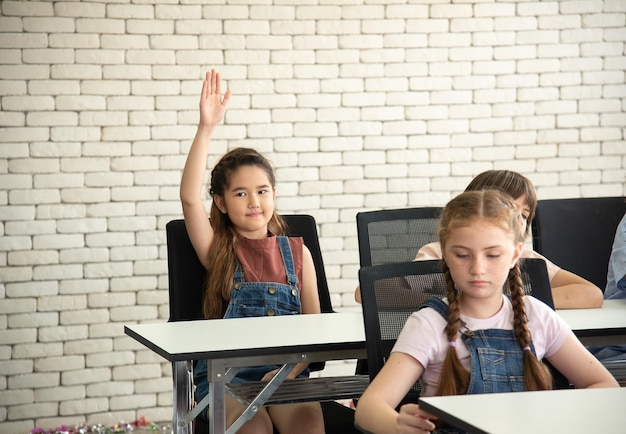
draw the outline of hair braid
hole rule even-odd
[[[517,340],[523,350],[524,376],[527,391],[548,390],[552,389],[552,379],[551,374],[547,366],[537,359],[534,353],[530,350],[531,338],[530,332],[528,326],[521,275],[519,264],[517,264],[510,270],[508,280],[511,296],[511,300],[514,314],[513,329]]]
[[[454,395],[466,393],[469,384],[470,374],[462,365],[458,357],[455,346],[449,344],[443,365],[437,395]],[[446,283],[447,293],[447,298],[449,303],[447,323],[445,331],[448,342],[456,342],[457,336],[461,327],[461,323],[457,292],[448,267],[444,260],[443,267],[443,271]]]

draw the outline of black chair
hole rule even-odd
[[[206,271],[198,259],[187,233],[183,218],[167,222],[166,229],[168,261],[169,301],[169,321],[203,320],[202,303],[204,282]],[[311,215],[284,215],[288,234],[292,236],[302,236],[305,244],[311,252],[316,270],[321,311],[325,313],[333,312],[329,291],[320,248],[316,223]],[[333,401],[323,401],[321,404],[328,433],[359,433],[353,428],[354,410]],[[362,391],[367,383],[356,377],[354,382],[349,378],[339,385],[341,378],[337,379],[337,395],[347,394],[351,398]],[[195,433],[208,433],[208,425],[198,418],[195,427]],[[326,365],[322,362],[310,364],[311,371],[321,371]],[[193,383],[193,379],[190,371],[188,377],[178,380]],[[236,385],[246,386],[244,382]],[[288,403],[290,398],[284,398]],[[248,393],[255,393],[251,389]]]
[[[360,263],[361,267],[387,263],[412,261],[421,247],[437,240],[436,229],[442,207],[425,207],[423,208],[383,209],[357,213],[356,218]],[[367,364],[367,360],[359,359],[355,371],[357,375],[367,374],[369,370]]]
[[[442,260],[429,260],[382,264],[360,268],[359,275],[365,328],[369,375],[372,380],[383,367],[400,332],[409,316],[421,306],[426,299],[433,296],[445,297],[445,279],[441,268]],[[524,292],[541,300],[554,309],[552,294],[545,262],[541,259],[525,259],[520,262],[522,270],[522,279],[524,283]],[[403,402],[416,402],[420,389],[417,383],[405,398]],[[555,388],[568,387],[558,372],[552,371],[555,376]]]
[[[403,262],[413,260],[419,248],[436,240],[436,227],[442,207],[426,207],[424,208],[387,209],[357,213],[356,217],[360,262],[361,267],[393,262]]]
[[[625,197],[597,197],[590,198],[554,199],[538,201],[535,218],[532,223],[533,241],[533,249],[564,269],[572,272],[592,282],[604,291],[606,286],[608,263],[617,225],[626,212]]]

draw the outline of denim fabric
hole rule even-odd
[[[301,314],[301,308],[300,296],[297,286],[298,281],[294,266],[293,258],[288,237],[278,235],[277,239],[287,276],[287,284],[271,282],[246,282],[242,269],[241,264],[237,262],[231,296],[224,318],[234,318]],[[197,403],[208,394],[209,386],[207,375],[207,365],[206,360],[199,360],[194,369],[195,397]],[[275,365],[259,366],[241,368],[237,374],[231,381],[236,382],[260,381],[265,374],[281,366]],[[310,372],[308,368],[299,374],[297,378],[308,377]],[[206,412],[202,412],[201,417],[206,418]]]
[[[523,352],[512,330],[492,329],[474,331],[467,329],[461,331],[461,337],[468,347],[471,358],[470,382],[468,388],[467,394],[516,392],[525,390],[523,367]],[[447,320],[448,305],[439,298],[431,297],[421,307],[432,307]],[[458,429],[447,425],[436,431],[437,434],[464,433]],[[531,350],[534,355],[534,348],[531,343]]]

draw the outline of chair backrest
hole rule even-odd
[[[206,276],[206,270],[199,261],[189,238],[183,218],[170,221],[166,225],[168,261],[169,299],[169,321],[199,320],[204,318],[202,310],[203,289]],[[291,236],[302,236],[305,244],[311,252],[316,271],[321,311],[325,313],[333,312],[318,236],[316,223],[313,217],[309,215],[282,215],[288,227],[286,232]],[[313,370],[322,370],[325,363],[312,363],[309,367]]]
[[[533,241],[533,249],[560,267],[581,276],[604,290],[606,286],[608,263],[617,225],[626,212],[625,197],[599,197],[592,198],[554,199],[538,201],[535,218],[532,223]]]
[[[427,298],[434,296],[445,297],[445,280],[441,266],[442,260],[428,260],[383,264],[360,268],[359,275],[366,339],[369,375],[372,380],[384,365],[408,317],[419,308]],[[546,264],[542,259],[526,258],[521,263],[524,292],[534,296],[554,308],[551,289]],[[409,395],[413,396],[419,393],[419,388],[416,384]]]
[[[360,260],[361,267],[393,262],[412,261],[421,247],[436,240],[436,229],[441,207],[427,207],[425,208],[411,208],[378,210],[358,213],[356,217]]]

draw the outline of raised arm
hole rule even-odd
[[[201,194],[204,182],[209,146],[211,139],[216,127],[223,118],[230,96],[230,91],[226,92],[222,99],[220,75],[214,70],[207,72],[202,88],[199,105],[200,113],[200,119],[196,133],[189,152],[183,172],[180,188],[180,196],[186,227],[192,244],[201,263],[207,268],[207,254],[213,238],[213,232]]]

